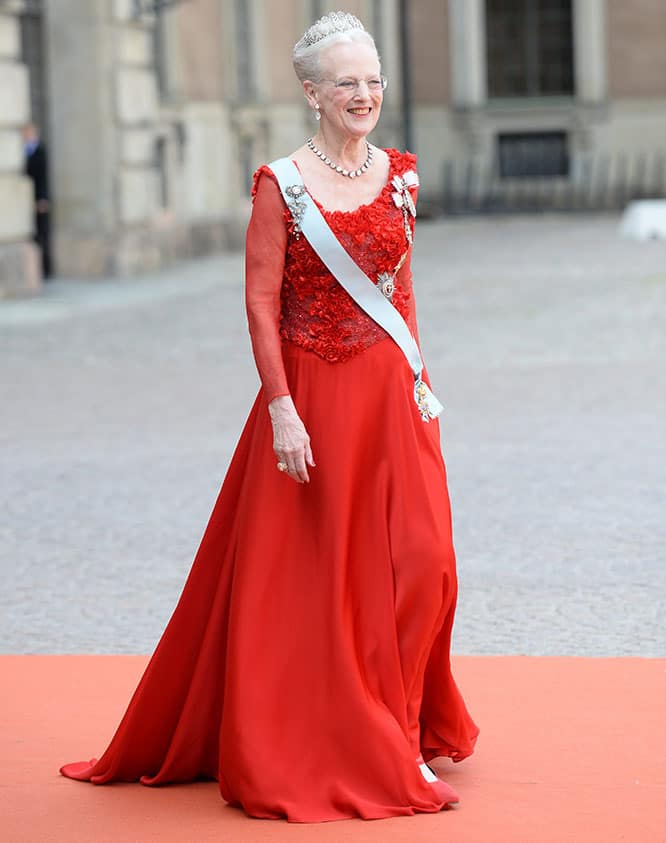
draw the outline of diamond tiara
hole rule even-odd
[[[306,32],[301,39],[300,43],[306,47],[310,47],[327,37],[336,33],[342,33],[354,30],[366,31],[363,25],[359,19],[350,13],[337,11],[327,14],[314,23]]]

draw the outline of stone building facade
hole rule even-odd
[[[50,152],[55,270],[65,276],[94,277],[150,270],[175,259],[240,245],[248,215],[251,175],[257,164],[297,148],[315,127],[290,66],[290,49],[311,20],[341,3],[313,0],[0,0],[0,295],[39,288],[39,264],[31,238],[32,216],[31,185],[24,175],[20,128],[30,118],[40,124]],[[666,0],[376,0],[346,0],[343,7],[359,15],[375,35],[389,82],[381,124],[372,140],[381,145],[405,146],[405,100],[409,105],[408,137],[418,153],[424,198],[438,199],[446,178],[444,163],[474,161],[491,178],[510,181],[525,160],[538,170],[540,158],[529,155],[535,144],[549,150],[550,175],[575,183],[590,155],[658,154],[666,136]],[[659,171],[642,174],[659,191]]]
[[[646,167],[645,180],[654,179],[653,190],[665,190],[659,162],[666,149],[666,0],[540,0],[448,0],[420,0],[412,5],[412,39],[423,46],[415,60],[416,142],[426,183],[438,184],[442,178],[442,161],[446,158],[476,158],[494,176],[504,162],[510,181],[512,164],[521,165],[520,157],[511,158],[512,141],[518,151],[530,143],[561,144],[564,181],[582,180],[586,166],[593,158],[607,163],[609,186],[628,175],[621,171],[633,165]],[[445,48],[435,49],[433,40]]]

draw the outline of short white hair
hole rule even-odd
[[[308,80],[317,83],[321,78],[320,56],[323,51],[335,43],[364,43],[371,46],[377,52],[376,46],[372,36],[363,26],[360,20],[349,13],[337,12],[331,12],[321,18],[308,29],[294,47],[292,58],[294,70],[300,82]]]

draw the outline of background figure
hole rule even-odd
[[[24,127],[23,134],[25,157],[25,172],[32,179],[34,190],[34,216],[35,220],[34,233],[34,240],[39,246],[41,251],[42,271],[44,279],[48,279],[51,275],[50,234],[50,207],[47,150],[39,135],[39,131],[36,125],[29,123]]]

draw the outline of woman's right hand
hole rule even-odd
[[[309,476],[307,466],[315,467],[310,444],[310,438],[297,412],[292,399],[288,394],[274,398],[269,404],[268,408],[273,428],[273,446],[277,461],[287,465],[287,474],[299,483],[309,482]]]

